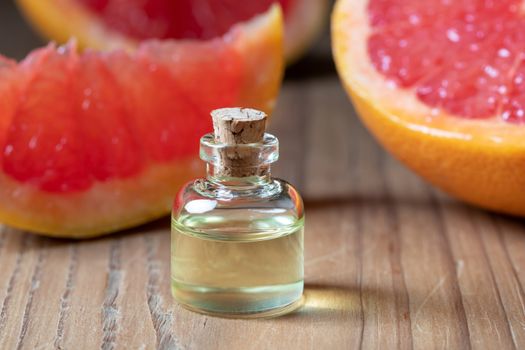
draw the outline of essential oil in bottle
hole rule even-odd
[[[171,262],[172,293],[175,299],[185,307],[198,312],[226,317],[264,317],[280,315],[293,310],[300,304],[303,291],[303,237],[304,215],[302,200],[297,191],[287,182],[271,177],[270,167],[278,158],[278,139],[264,131],[267,117],[263,112],[244,108],[227,108],[213,111],[214,134],[203,135],[200,144],[200,156],[207,164],[207,177],[190,182],[178,194],[174,204],[172,217]]]

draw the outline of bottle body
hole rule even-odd
[[[186,185],[180,192],[175,201],[172,216],[172,295],[178,302],[195,311],[223,316],[238,317],[253,317],[278,315],[293,309],[300,301],[303,291],[304,265],[304,214],[302,201],[297,191],[285,181],[269,178],[261,182],[245,183],[239,186],[201,179]]]

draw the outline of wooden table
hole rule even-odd
[[[355,348],[448,349],[496,349],[525,348],[525,227],[523,221],[490,213],[464,205],[431,188],[396,162],[377,145],[359,123],[335,75],[326,44],[316,53],[292,69],[284,86],[272,128],[282,142],[282,158],[275,172],[300,187],[306,199],[307,217],[306,246],[306,286],[304,306],[296,313],[277,319],[251,321],[218,319],[194,314],[179,307],[170,297],[169,248],[170,244],[169,219],[165,218],[149,225],[105,238],[79,242],[39,238],[4,226],[0,230],[0,349],[153,349],[351,349]],[[15,42],[7,33],[0,38],[0,49],[19,57],[35,44],[35,39],[13,14],[12,4],[5,3],[0,6],[0,24],[18,30]]]

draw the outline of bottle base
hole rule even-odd
[[[185,308],[191,311],[208,315],[225,318],[242,318],[246,319],[255,318],[267,318],[280,316],[292,312],[301,307],[303,300],[303,281],[287,284],[257,287],[231,288],[223,288],[189,285],[172,279],[172,293],[175,300]]]

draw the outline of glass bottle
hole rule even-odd
[[[171,273],[172,293],[175,299],[185,307],[198,312],[226,317],[263,317],[280,315],[293,310],[300,304],[303,291],[303,237],[304,215],[302,199],[296,190],[285,181],[271,177],[270,167],[278,158],[278,139],[262,130],[258,142],[221,142],[217,136],[221,131],[216,116],[251,127],[253,123],[249,116],[265,116],[262,112],[246,109],[222,109],[213,112],[216,133],[203,136],[200,142],[200,158],[207,163],[207,177],[190,182],[180,191],[175,200],[172,214]]]

